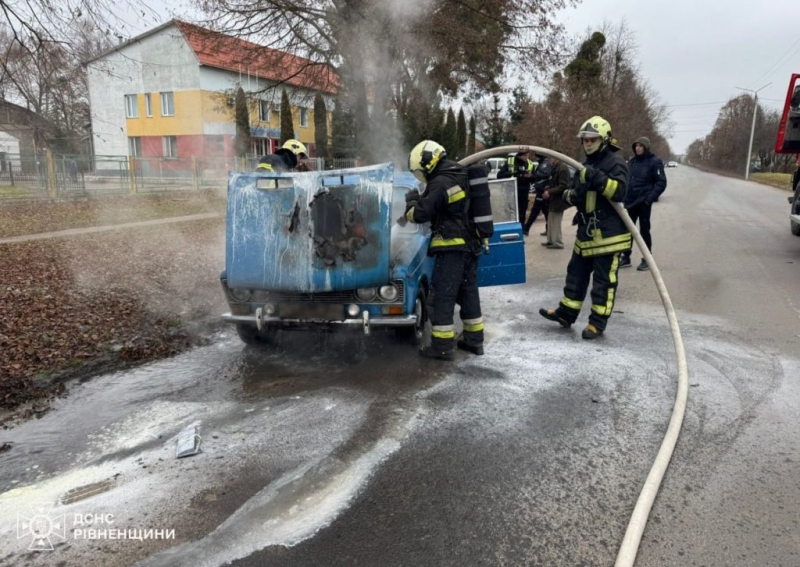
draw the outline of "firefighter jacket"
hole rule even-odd
[[[638,143],[645,147],[645,152],[642,156],[636,155],[629,161],[630,178],[628,191],[625,198],[625,208],[631,208],[642,203],[652,204],[666,190],[667,183],[662,160],[650,152],[650,142],[648,138],[642,137],[634,142],[633,147]]]
[[[517,191],[528,193],[533,182],[534,164],[532,161],[523,159],[515,156],[510,156],[498,172],[497,179],[517,177]]]
[[[575,174],[575,188],[564,191],[563,198],[567,204],[576,206],[578,229],[573,252],[583,257],[600,256],[630,250],[633,238],[622,220],[610,202],[623,202],[627,191],[629,174],[627,162],[607,146],[597,152],[588,156],[584,164],[585,168]]]
[[[270,154],[263,157],[259,160],[259,164],[256,167],[256,171],[265,171],[271,173],[289,172],[295,167],[291,162],[286,150],[278,150],[277,154]]]
[[[477,254],[480,250],[480,241],[475,233],[469,229],[469,184],[466,168],[452,161],[443,159],[428,176],[428,182],[422,194],[416,199],[408,201],[405,216],[408,221],[416,223],[431,222],[432,236],[428,251],[429,255],[452,251],[471,251]]]

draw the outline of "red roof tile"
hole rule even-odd
[[[257,44],[178,20],[173,20],[202,65],[235,72],[247,73],[276,82],[283,82],[295,86],[328,93],[335,93],[339,86],[339,78],[328,66],[314,63],[307,59],[268,48]]]

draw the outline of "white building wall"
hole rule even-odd
[[[128,149],[124,95],[170,91],[197,90],[200,84],[200,70],[197,58],[176,26],[171,26],[123,46],[99,59],[88,64],[87,70],[94,148],[95,155],[128,155]]]

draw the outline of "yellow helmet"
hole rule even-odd
[[[289,139],[282,145],[281,149],[286,149],[292,152],[296,156],[301,157],[307,157],[308,153],[305,145],[299,141],[295,139]]]
[[[431,140],[424,140],[415,146],[410,152],[408,165],[409,169],[419,181],[425,183],[427,180],[427,174],[433,170],[442,158],[446,156],[445,148],[436,142]]]
[[[584,145],[584,151],[588,154],[592,154],[599,150],[605,145],[611,142],[612,133],[611,132],[611,126],[609,122],[600,116],[593,116],[582,124],[577,136],[580,138],[592,138],[599,137],[598,142],[588,146]]]

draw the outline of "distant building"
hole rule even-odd
[[[53,133],[54,129],[49,121],[35,113],[23,107],[4,100],[0,100],[0,131],[3,135],[0,144],[0,152],[8,154],[16,154],[30,160],[37,154],[43,152],[46,148],[46,142],[47,136]]]
[[[280,135],[280,110],[281,90],[286,89],[292,108],[295,137],[307,145],[311,156],[315,155],[313,101],[317,92],[323,93],[329,124],[338,78],[328,67],[312,64],[307,60],[177,20],[171,21],[123,43],[85,63],[88,76],[94,155],[131,155],[137,157],[228,157],[233,155],[236,128],[234,118],[234,93],[239,85],[249,97],[252,153],[262,155],[274,152]]]

